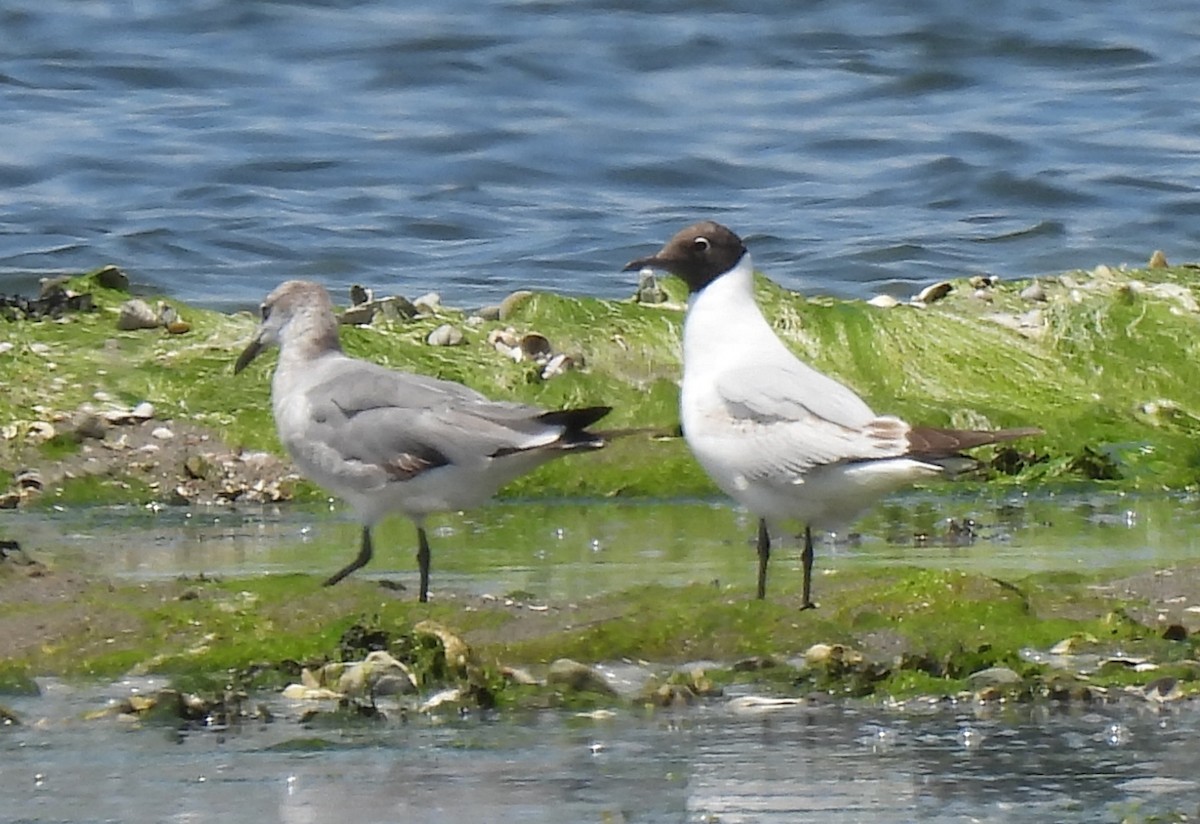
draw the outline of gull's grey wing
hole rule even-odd
[[[307,415],[293,447],[303,449],[306,457],[326,474],[334,474],[344,483],[367,491],[394,480],[408,480],[428,470],[451,464],[481,465],[493,457],[550,445],[564,433],[563,425],[539,419],[544,410],[532,406],[493,401],[461,384],[394,371],[346,358],[335,374],[311,386],[305,394]]]
[[[761,364],[731,373],[717,380],[716,388],[739,440],[745,444],[736,459],[744,464],[742,474],[749,480],[773,480],[783,483],[795,482],[808,470],[824,464],[902,456],[908,451],[907,436],[910,427],[898,418],[877,415],[851,389],[797,361],[784,365]]]

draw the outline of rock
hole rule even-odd
[[[464,333],[456,327],[450,324],[442,324],[433,330],[426,338],[426,343],[435,346],[454,346],[462,344],[465,340]]]
[[[501,307],[497,304],[485,306],[479,309],[478,314],[480,317],[486,321],[496,321],[500,320],[501,314]]]
[[[374,301],[374,305],[378,307],[379,311],[386,319],[394,321],[407,320],[418,316],[418,310],[412,302],[401,296],[390,296]]]
[[[79,440],[93,439],[102,440],[106,434],[108,425],[104,418],[90,410],[81,410],[74,414],[71,423],[71,427],[75,437]]]
[[[637,290],[634,295],[634,301],[638,303],[655,304],[665,303],[668,299],[668,295],[659,285],[652,269],[643,269],[639,274],[639,282]]]
[[[172,430],[166,427],[156,427],[151,433],[152,437],[159,440],[169,440],[173,438],[174,434]]]
[[[377,650],[367,654],[363,661],[347,666],[337,680],[336,690],[341,693],[350,697],[359,697],[416,693],[418,687],[416,678],[408,667],[383,650]]]
[[[1033,302],[1044,302],[1048,300],[1047,294],[1044,288],[1038,281],[1034,281],[1023,289],[1019,295],[1022,300]]]
[[[1157,268],[1168,268],[1169,266],[1165,253],[1161,250],[1155,250],[1150,257],[1148,264],[1148,268],[1154,269]]]
[[[419,315],[433,315],[437,314],[441,307],[441,302],[440,295],[436,292],[430,292],[413,300],[412,304]]]
[[[160,326],[159,314],[143,300],[134,298],[123,303],[119,309],[117,323],[117,329],[124,331],[130,331],[156,328]]]
[[[548,686],[560,686],[573,691],[592,692],[616,697],[617,692],[600,673],[593,669],[573,660],[564,658],[555,660],[551,665],[546,680]]]
[[[658,707],[675,708],[690,706],[696,702],[697,696],[687,685],[668,683],[650,689],[643,696],[644,701]]]
[[[16,726],[21,724],[19,717],[10,709],[4,705],[0,705],[0,726]]]
[[[462,702],[464,696],[462,690],[455,688],[450,688],[439,692],[431,696],[423,703],[418,708],[418,712],[427,713],[448,704],[457,704]]]
[[[186,333],[190,331],[191,327],[189,323],[180,319],[176,319],[166,323],[166,329],[168,333],[177,335]]]
[[[1023,680],[1021,676],[1009,667],[995,666],[974,672],[967,676],[967,682],[970,687],[977,690],[987,687],[1007,686],[1021,684]]]
[[[534,297],[534,292],[527,290],[518,290],[505,297],[501,302],[499,308],[500,312],[499,319],[505,321],[512,317],[515,312],[525,303],[529,300]]]
[[[92,280],[99,286],[106,289],[110,289],[122,291],[128,291],[129,285],[129,278],[124,272],[114,265],[108,265],[93,273]]]
[[[1182,624],[1171,624],[1163,631],[1162,638],[1169,641],[1186,641],[1189,635],[1188,630]]]
[[[942,281],[928,286],[921,290],[915,298],[916,302],[924,304],[930,304],[945,298],[953,289],[953,285],[948,281]]]
[[[832,644],[818,643],[809,647],[804,653],[804,660],[810,665],[826,665],[831,663],[853,665],[860,663],[863,659],[862,654],[841,644]]]
[[[147,401],[143,401],[134,406],[129,413],[129,417],[138,421],[144,421],[154,417],[155,411],[153,404]]]

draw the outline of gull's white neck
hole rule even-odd
[[[752,256],[747,251],[732,269],[717,278],[691,297],[685,320],[683,339],[685,380],[736,367],[764,353],[780,349],[782,345],[766,320],[755,300]]]

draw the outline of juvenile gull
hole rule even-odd
[[[707,220],[680,231],[655,255],[630,262],[625,270],[655,268],[675,274],[688,284],[690,295],[683,333],[683,375],[680,405],[683,435],[701,465],[723,491],[759,517],[757,597],[764,598],[770,549],[768,521],[797,520],[805,524],[802,608],[811,608],[812,529],[832,530],[852,520],[879,498],[920,479],[960,471],[974,464],[960,450],[1041,433],[1035,428],[983,431],[915,427],[894,416],[877,416],[855,392],[797,359],[773,331],[754,299],[752,257],[739,237],[724,226]]]
[[[585,429],[611,411],[607,406],[551,411],[516,403],[493,401],[462,384],[399,371],[347,356],[340,347],[333,307],[326,290],[317,283],[292,280],[279,285],[261,305],[262,323],[234,366],[238,374],[266,347],[276,344],[281,350],[272,381],[272,406],[279,437],[303,475],[348,501],[363,525],[359,556],[324,582],[328,587],[369,562],[373,553],[371,529],[385,514],[399,510],[415,523],[418,539],[419,601],[428,599],[430,551],[424,524],[429,513],[467,509],[483,503],[504,484],[554,458],[573,452],[599,449],[606,443],[603,435]]]

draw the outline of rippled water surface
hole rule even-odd
[[[460,305],[480,305],[520,286],[622,297],[632,289],[619,267],[697,216],[717,217],[748,237],[760,267],[791,287],[848,295],[908,292],[933,278],[984,271],[1009,276],[1143,260],[1158,246],[1173,260],[1200,258],[1200,8],[1188,0],[1037,3],[1001,0],[986,7],[950,2],[628,3],[619,0],[468,2],[193,0],[145,2],[14,0],[0,12],[0,290],[32,289],[39,274],[118,262],[143,284],[210,305],[249,305],[285,276],[312,276],[340,289],[353,281],[413,295],[433,288]]]
[[[0,730],[0,822],[166,821],[299,822],[667,822],[1113,822],[1200,811],[1200,781],[1194,770],[1200,719],[1195,701],[1160,706],[1135,697],[1115,705],[986,707],[920,702],[897,708],[826,704],[750,713],[730,702],[745,686],[690,710],[647,714],[627,708],[600,720],[564,712],[428,717],[345,728],[303,726],[300,705],[266,695],[276,722],[187,733],[149,726],[133,732],[116,720],[84,721],[83,715],[118,697],[162,686],[154,678],[85,686],[43,680],[41,697],[3,697],[26,723]],[[433,599],[461,591],[562,599],[630,586],[631,580],[716,581],[749,598],[753,587],[752,520],[721,502],[509,502],[439,519],[433,530]],[[911,493],[894,497],[861,523],[854,542],[825,540],[818,549],[818,571],[827,576],[866,566],[916,564],[1018,577],[1035,570],[1161,570],[1162,600],[1170,602],[1171,570],[1198,555],[1200,504],[1188,497],[1093,494],[1040,496]],[[187,574],[234,575],[331,571],[352,556],[358,529],[341,514],[292,510],[92,510],[0,513],[0,531],[42,560],[133,580]],[[412,583],[412,528],[398,517],[379,530],[371,575]],[[796,585],[798,546],[785,542],[772,564],[776,584]],[[974,525],[975,542],[950,541],[950,522]]]

